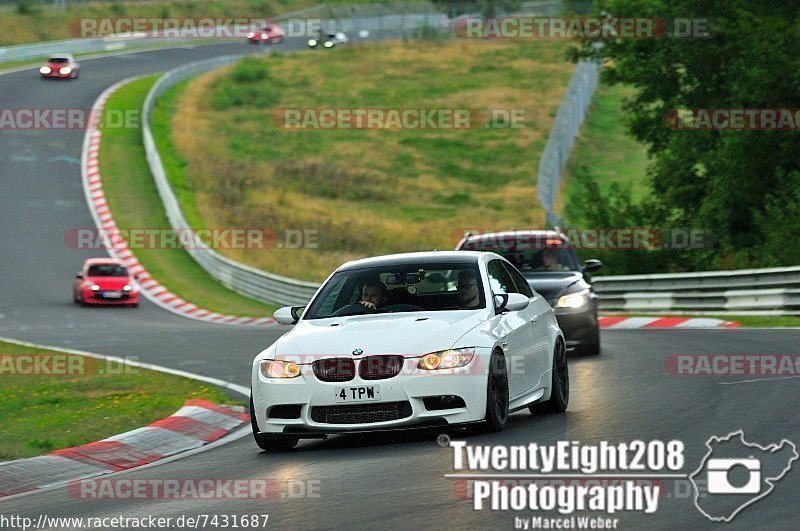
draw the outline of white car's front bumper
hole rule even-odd
[[[311,435],[322,433],[399,429],[422,425],[448,425],[480,421],[485,417],[488,349],[486,355],[477,352],[474,358],[467,366],[457,369],[426,371],[416,368],[417,359],[405,359],[403,369],[399,375],[387,379],[363,380],[357,373],[353,379],[345,382],[324,382],[317,378],[310,365],[301,365],[301,375],[291,379],[267,378],[261,374],[259,363],[254,363],[252,375],[252,394],[256,419],[260,433],[300,433],[307,432]],[[379,386],[380,400],[341,403],[336,398],[334,389],[360,386]],[[444,403],[438,398],[443,396],[461,398]]]

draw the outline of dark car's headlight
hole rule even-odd
[[[449,369],[466,366],[473,358],[475,354],[475,348],[461,348],[459,349],[450,349],[427,354],[421,358],[418,364],[418,368],[425,370]]]
[[[555,306],[559,308],[570,308],[574,309],[581,308],[587,305],[589,301],[589,297],[590,289],[585,289],[580,291],[560,296],[557,301]]]

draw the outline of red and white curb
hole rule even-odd
[[[42,489],[56,484],[98,476],[139,467],[181,453],[201,447],[224,436],[249,421],[249,414],[214,404],[204,400],[195,399],[189,401],[173,415],[142,428],[84,445],[55,451],[49,455],[0,463],[0,498]]]
[[[740,326],[740,323],[722,320],[715,318],[693,317],[637,317],[615,316],[602,316],[598,318],[600,328],[606,329],[653,329],[676,328],[690,329],[709,328],[735,328]]]
[[[110,447],[127,448],[113,457],[113,464],[98,458],[101,448],[85,445],[33,458],[0,463],[0,498],[23,496],[33,492],[56,489],[72,481],[100,475],[112,474],[132,468],[120,465],[137,461],[136,469],[160,465],[230,443],[251,433],[247,414],[203,401],[189,401],[175,414],[143,428],[109,438],[102,442],[120,443],[105,445],[107,451]],[[35,349],[62,352],[110,362],[118,366],[128,366],[165,373],[213,385],[245,397],[250,395],[250,388],[219,379],[148,363],[85,351],[38,344],[0,336],[0,341]],[[57,454],[71,451],[80,455],[87,453],[95,456],[94,460],[73,459],[68,456]],[[151,456],[162,456],[152,461]]]
[[[103,236],[109,256],[122,260],[131,273],[138,276],[138,283],[142,294],[159,306],[173,313],[192,319],[219,324],[262,327],[277,326],[273,318],[259,318],[225,315],[201,308],[181,298],[168,290],[150,275],[123,241],[111,241]],[[118,88],[138,78],[128,78],[113,85],[104,91],[94,104],[84,140],[81,161],[81,171],[84,190],[88,206],[97,227],[104,235],[117,231],[117,227],[104,195],[98,161],[98,156],[101,139],[101,132],[99,125],[103,108],[109,98]]]

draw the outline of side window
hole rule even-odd
[[[518,292],[510,275],[501,260],[493,260],[489,262],[487,270],[490,282],[491,289],[493,294],[510,293],[516,293]]]
[[[504,264],[509,273],[513,280],[516,287],[516,292],[526,295],[529,298],[533,297],[533,293],[528,283],[520,272],[515,268],[506,264]]]

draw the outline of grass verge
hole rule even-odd
[[[640,198],[647,190],[646,170],[649,163],[646,147],[628,134],[625,121],[625,113],[622,107],[623,99],[634,94],[634,88],[622,85],[610,86],[601,83],[596,92],[590,111],[580,133],[570,158],[564,178],[565,186],[569,186],[569,178],[581,166],[596,177],[601,187],[606,187],[611,183],[618,183],[631,188],[634,200]]]
[[[76,355],[0,342],[0,425],[0,460],[10,460],[36,456],[58,449],[80,445],[145,426],[177,411],[187,399],[200,398],[226,405],[233,402],[222,389],[189,379]],[[40,367],[49,367],[50,374],[20,374],[31,370],[37,359]],[[33,372],[45,373],[43,368]]]
[[[104,192],[116,223],[120,229],[166,229],[170,228],[158,191],[147,164],[141,133],[141,127],[107,127],[103,131],[99,160]],[[138,249],[131,249],[145,269],[166,288],[186,300],[206,309],[225,314],[259,317],[271,316],[276,307],[236,293],[228,289],[211,277],[182,249],[158,248]],[[155,75],[132,82],[122,87],[109,98],[104,108],[104,124],[109,112],[121,117],[126,112],[138,113],[150,88],[159,76]]]
[[[199,77],[161,97],[154,119],[156,141],[168,160],[168,174],[190,222],[198,226],[269,228],[278,244],[267,250],[228,249],[226,256],[261,269],[296,278],[319,281],[345,260],[385,253],[453,248],[465,231],[540,226],[545,216],[537,201],[535,176],[539,158],[556,111],[574,67],[565,60],[565,42],[480,42],[468,40],[391,42],[329,50],[321,62],[319,52],[249,58],[229,68]],[[286,128],[284,110],[310,110],[435,109],[467,111],[477,119],[471,127],[327,128]],[[485,127],[481,115],[490,111],[520,111],[524,118],[521,127]],[[314,235],[313,246],[290,247],[287,235],[308,232]]]

